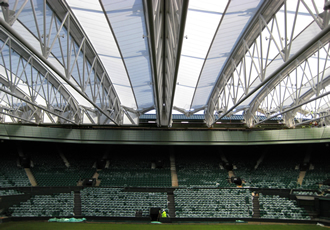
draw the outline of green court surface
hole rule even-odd
[[[291,225],[283,224],[260,224],[262,225],[254,224],[189,224],[138,224],[102,223],[58,223],[38,222],[12,222],[0,224],[0,229],[3,230],[109,230],[149,230],[153,230],[157,229],[162,230],[197,230],[201,229],[210,230],[273,230],[314,230],[326,229],[325,227],[321,227],[316,225],[297,225],[289,224]]]

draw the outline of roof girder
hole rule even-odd
[[[185,23],[189,0],[179,0],[169,1],[163,0],[155,1],[150,1],[144,0],[148,35],[148,40],[150,49],[153,74],[154,87],[154,91],[157,115],[157,122],[158,126],[166,126],[170,127],[172,124],[172,113],[175,89],[181,53],[182,43],[184,36]]]
[[[39,57],[55,72],[71,86],[76,91],[81,95],[101,113],[105,117],[112,122],[119,125],[122,123],[122,110],[119,99],[109,78],[100,60],[92,46],[68,7],[64,2],[58,1],[42,1],[43,9],[42,22],[38,22],[33,2],[31,0],[29,7],[33,8],[31,13],[34,17],[35,24],[37,32],[33,35],[40,44],[40,51],[33,48],[29,47]],[[61,49],[61,58],[59,58],[53,53],[54,43],[60,43]],[[19,10],[12,19],[8,21],[11,25],[14,24],[15,20],[19,20]],[[59,69],[52,65],[54,58],[62,65],[63,69]],[[78,59],[84,59],[79,61],[83,63],[84,68],[79,73]],[[46,8],[52,10],[52,15],[50,19],[46,13]],[[3,7],[3,12],[5,15],[7,11],[11,12],[13,10]],[[80,76],[72,75],[73,71],[78,72]],[[50,55],[54,55],[52,59],[48,59]],[[56,35],[52,34],[55,27]],[[60,25],[58,25],[56,20],[60,20]],[[89,94],[85,93],[88,88]],[[74,80],[70,80],[73,76]],[[111,113],[107,112],[111,109]],[[70,36],[64,36],[68,34]],[[65,39],[59,39],[63,37]]]
[[[246,115],[247,125],[252,128],[253,124],[253,117],[263,99],[267,96],[269,91],[277,86],[288,74],[299,66],[303,62],[309,57],[315,53],[319,48],[329,42],[330,38],[330,26],[327,26],[318,34],[310,41],[303,47],[293,56],[289,59],[278,69],[270,76],[270,80],[266,82],[263,87],[254,98],[250,103],[250,108],[246,111]],[[298,103],[299,98],[295,99]],[[289,126],[293,125],[292,121]],[[319,87],[320,85],[315,86]]]
[[[80,110],[78,105],[71,95],[61,83],[57,81],[54,75],[40,62],[38,58],[7,31],[2,27],[0,31],[0,39],[5,42],[1,50],[2,61],[4,65],[5,76],[0,78],[0,82],[10,90],[5,92],[31,105],[31,110],[35,107],[46,111],[69,121],[70,123],[79,124],[80,120]],[[51,108],[54,102],[59,102],[54,98],[60,96],[59,100],[64,100],[65,107],[61,108],[56,108],[54,109],[72,110],[72,120],[63,117],[58,113],[54,113]],[[12,70],[12,65],[18,66],[23,65],[22,59],[26,61],[25,66],[19,72],[18,69]],[[8,62],[6,65],[6,60],[3,56],[3,51],[6,46],[9,50],[8,58]],[[45,106],[40,105],[35,101],[38,96],[42,97],[46,104]],[[29,96],[21,90],[19,84],[28,88]],[[14,53],[19,55],[19,59],[13,57]],[[26,76],[29,69],[30,79]],[[41,96],[40,92],[42,92],[46,97]],[[45,81],[51,85],[44,85]],[[33,67],[37,72],[32,71]],[[14,75],[19,73],[19,76]],[[4,92],[6,90],[0,89]],[[3,78],[7,76],[7,79]]]
[[[216,122],[214,112],[216,110],[219,94],[224,90],[232,72],[234,72],[236,67],[240,60],[245,56],[246,46],[250,47],[259,35],[260,31],[260,24],[259,15],[263,15],[266,21],[270,20],[270,19],[278,10],[283,4],[284,0],[277,0],[275,1],[265,1],[260,7],[256,15],[251,21],[243,33],[235,48],[228,58],[226,63],[223,68],[213,89],[205,109],[205,122],[209,127]],[[224,112],[230,112],[228,108],[224,108]]]
[[[310,50],[307,52],[313,52],[317,47],[311,49],[309,46],[313,45],[313,42],[308,42],[304,49],[297,49],[297,44],[295,48],[295,52],[290,53],[292,45],[297,38],[304,37],[300,35],[304,33],[304,31],[295,38],[293,38],[293,32],[296,21],[293,23],[293,27],[292,32],[290,39],[284,39],[284,42],[280,41],[279,43],[276,43],[273,33],[273,27],[271,28],[268,27],[267,23],[270,19],[274,22],[277,23],[276,15],[272,16],[271,18],[267,20],[265,18],[261,13],[258,17],[259,17],[260,34],[264,27],[269,33],[269,47],[271,43],[270,41],[274,39],[274,44],[271,45],[276,46],[279,53],[277,58],[280,57],[283,59],[284,64],[280,66],[278,64],[275,71],[268,72],[266,76],[265,73],[267,66],[266,64],[265,69],[261,69],[258,76],[262,80],[257,84],[252,84],[250,89],[249,87],[246,92],[239,98],[226,93],[228,95],[228,99],[231,97],[237,101],[234,104],[230,109],[226,108],[221,109],[225,112],[220,115],[219,119],[229,114],[234,112],[240,105],[240,104],[248,99],[250,101],[245,110],[245,117],[249,124],[253,118],[253,114],[257,111],[261,109],[257,105],[259,105],[261,101],[259,97],[254,97],[258,90],[263,91],[265,95],[267,91],[272,86],[268,85],[277,77],[275,75],[280,73],[285,75],[284,71],[289,71],[295,68],[295,66],[298,66],[298,63],[292,65],[292,61],[296,59],[293,58],[298,58],[298,60],[303,60],[307,57],[306,50]],[[321,21],[320,15],[324,17],[325,13],[323,12],[322,14],[317,14],[317,16],[313,15],[314,23],[316,23],[315,20],[317,20],[317,27],[321,28],[321,29],[325,30],[329,27],[323,27],[328,24]],[[210,101],[214,107],[218,106],[218,102],[219,98],[216,98]],[[213,111],[215,110],[211,110],[209,115],[210,120],[214,120]],[[232,63],[233,68],[237,68],[236,65],[237,62],[234,60],[232,60],[233,64]],[[249,46],[246,45],[246,49],[245,53],[249,52]],[[259,57],[259,61],[263,62],[262,53],[260,59]],[[251,63],[255,63],[252,57],[250,61]],[[227,84],[227,78],[224,82],[224,86]],[[299,2],[298,3],[296,11],[298,12]],[[313,29],[312,22],[309,27]],[[289,36],[291,35],[285,33],[285,36]],[[223,88],[223,92],[225,92],[226,87]],[[236,86],[240,83],[235,82]],[[229,74],[229,80],[232,78]],[[285,7],[285,9],[285,15],[287,12]],[[252,113],[248,112],[250,111],[255,111]],[[314,43],[317,42],[314,38]],[[254,98],[254,100],[251,101],[251,98]],[[215,122],[207,124],[210,125]],[[251,57],[254,55],[249,54]],[[245,55],[242,60],[244,61]],[[285,20],[285,26],[287,26]],[[256,51],[261,53],[262,51]],[[229,87],[228,89],[229,93],[230,91]],[[318,10],[315,8],[316,12]],[[258,52],[258,57],[260,55]],[[237,69],[233,71],[238,71]],[[286,3],[284,6],[286,7]],[[287,28],[285,28],[286,32]],[[255,38],[258,36],[254,36]],[[291,64],[289,65],[289,61]]]

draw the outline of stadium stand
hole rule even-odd
[[[259,194],[259,198],[260,210],[261,218],[280,219],[299,219],[303,220],[306,219],[310,219],[310,217],[304,209],[297,206],[297,202],[294,200],[289,200],[288,198],[284,198],[277,195],[267,195]]]
[[[34,165],[31,170],[39,186],[76,186],[78,182],[81,178],[91,178],[95,171],[92,167],[91,159],[86,158],[84,154],[79,154],[79,156],[74,154],[68,154],[71,164],[67,166],[60,156],[58,152],[51,152],[51,154],[46,154],[43,152],[35,152],[30,154],[32,160]]]
[[[0,197],[3,196],[7,196],[18,195],[25,194],[21,192],[16,190],[10,189],[6,190],[0,190]]]
[[[18,155],[14,153],[16,152],[9,153],[11,152],[5,152],[7,153],[1,155],[0,179],[0,187],[16,187],[31,186],[31,185],[27,176],[23,168],[19,167],[18,160]]]
[[[221,154],[205,153],[201,155],[181,152],[174,154],[175,165],[170,166],[170,155],[159,157],[160,161],[151,153],[140,155],[129,153],[106,155],[102,151],[91,155],[88,151],[76,153],[69,150],[63,153],[65,161],[57,150],[51,150],[49,155],[38,151],[27,154],[31,160],[31,171],[38,182],[38,186],[32,187],[29,183],[17,189],[12,188],[18,183],[13,180],[4,180],[0,190],[0,196],[7,199],[0,214],[10,215],[14,217],[60,217],[76,215],[103,218],[130,217],[148,217],[150,208],[155,207],[167,210],[171,217],[179,219],[210,218],[249,218],[289,220],[308,220],[318,215],[313,207],[308,207],[308,214],[296,199],[300,196],[310,196],[309,200],[329,197],[328,184],[316,187],[296,188],[299,171],[297,167],[302,160],[294,156],[285,157],[285,153],[275,154],[274,150],[267,153],[260,152],[251,156],[238,151],[233,154],[222,153],[233,166],[233,175],[242,177],[245,183],[238,189],[234,183],[229,183],[229,171],[224,166]],[[4,156],[5,167],[8,172],[21,171],[27,180],[24,169],[18,167],[16,154]],[[325,164],[320,160],[313,159],[313,170],[308,171],[325,174],[315,180],[327,179]],[[97,170],[102,186],[77,184],[80,179],[92,177]],[[171,179],[171,174],[173,170],[177,173],[179,186],[172,186]],[[100,168],[96,170],[98,159],[105,159]],[[252,198],[255,191],[261,195],[256,199]],[[21,199],[15,203],[10,204],[16,197]],[[64,192],[60,189],[66,189],[72,193]],[[59,192],[52,192],[52,189],[59,189]],[[328,159],[322,155],[317,158]],[[262,191],[269,191],[264,195]],[[262,154],[266,155],[260,160]]]
[[[179,187],[216,187],[216,186],[223,187],[229,187],[230,185],[228,182],[228,172],[224,169],[220,169],[219,162],[220,164],[220,159],[219,155],[208,154],[208,158],[201,154],[180,153],[175,155],[176,161],[176,168],[178,180]]]
[[[308,189],[326,189],[329,187],[326,185],[322,187],[321,187],[324,181],[325,181],[330,178],[330,170],[328,161],[324,160],[324,157],[322,157],[322,153],[315,152],[312,156],[311,162],[311,166],[306,172],[306,174],[302,184],[301,188]]]
[[[140,186],[163,187],[171,187],[171,174],[169,164],[169,158],[164,159],[160,158],[161,163],[157,167],[156,162],[157,160],[153,158],[153,154],[142,154],[144,155],[126,154],[124,153],[113,157],[110,161],[109,168],[105,168],[100,171],[100,176],[101,182],[100,186]]]
[[[157,193],[135,192],[123,192],[121,188],[86,188],[81,191],[82,213],[85,216],[99,216],[122,217],[135,217],[136,211],[141,211],[143,216],[149,216],[149,209],[153,207],[158,207],[163,209],[167,209],[167,193]]]
[[[257,154],[242,154],[244,151],[244,147],[239,147],[238,151],[234,153],[229,154],[225,154],[226,157],[228,161],[232,163],[233,167],[233,172],[235,176],[241,178],[246,186],[250,185],[249,183],[249,179],[251,179],[252,174],[254,170],[254,168],[257,164],[257,162],[260,157],[260,151],[256,150],[255,153]],[[224,152],[229,152],[229,148],[228,151],[226,149]]]
[[[293,194],[296,195],[311,196],[316,196],[320,194],[314,191],[293,191]]]
[[[239,174],[245,182],[245,186],[255,187],[262,188],[289,188],[289,189],[297,187],[297,182],[299,171],[296,167],[299,163],[300,159],[293,155],[288,155],[284,153],[278,153],[270,151],[264,153],[264,157],[256,169],[255,168],[251,168],[239,171]],[[257,155],[261,156],[260,154]]]
[[[43,152],[36,152],[31,154],[31,159],[34,165],[31,170],[37,182],[38,186],[72,186],[76,185],[79,178],[69,169],[65,165],[58,153],[54,152],[50,154],[46,154]]]
[[[49,195],[36,195],[32,197],[28,200],[19,204],[9,208],[10,212],[11,212],[13,217],[66,217],[73,216],[73,209],[74,205],[73,198],[73,192],[69,193],[64,193]]]
[[[175,197],[176,217],[181,218],[247,218],[252,217],[252,197],[250,191],[247,189],[196,189],[176,189],[174,192]]]

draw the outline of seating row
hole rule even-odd
[[[304,209],[298,206],[296,201],[294,200],[289,200],[288,198],[284,198],[277,195],[267,195],[259,194],[259,198],[260,212],[261,218],[282,219],[310,219],[310,217]]]
[[[9,211],[13,214],[10,214],[14,217],[68,217],[73,215],[74,203],[74,192],[69,193],[64,193],[49,195],[36,195],[32,197],[28,200],[19,204],[20,205],[15,205],[9,208]]]
[[[82,214],[86,216],[100,216],[123,217],[134,217],[137,211],[141,211],[143,216],[149,216],[149,209],[153,207],[159,207],[163,209],[167,209],[167,193],[158,193],[136,192],[124,192],[119,188],[86,188],[81,191],[81,202]]]
[[[250,191],[247,189],[179,189],[174,190],[175,199],[176,217],[183,218],[197,218],[195,217],[204,218],[206,217],[211,218],[247,218],[252,217],[252,197]]]

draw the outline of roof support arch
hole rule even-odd
[[[78,104],[70,93],[66,89],[56,78],[53,73],[49,71],[39,59],[29,50],[12,36],[6,29],[2,27],[0,33],[0,41],[1,45],[0,56],[0,75],[1,73],[0,81],[3,87],[1,91],[6,93],[28,104],[28,105],[35,115],[41,112],[36,112],[36,108],[46,111],[55,116],[58,116],[70,123],[79,124],[80,120],[80,110]],[[40,118],[37,122],[40,123],[45,122]]]
[[[329,38],[321,38],[329,31],[329,27],[320,27],[320,23],[315,22],[315,18],[320,21],[324,17],[324,13],[311,16],[307,13],[300,13],[300,8],[303,7],[298,0],[294,11],[288,11],[287,6],[288,2],[285,1],[281,10],[276,9],[276,12],[280,12],[267,17],[262,13],[256,18],[255,22],[254,33],[248,43],[242,47],[243,59],[232,59],[232,71],[228,67],[222,78],[222,86],[218,85],[218,95],[210,100],[205,116],[208,126],[214,124],[216,120],[240,110],[243,108],[248,126],[251,120],[248,111],[256,111],[263,109],[257,107],[256,100],[260,101],[260,97],[255,96],[261,92],[267,93],[267,88],[271,88],[269,84],[277,79],[282,77],[294,69],[312,53],[317,49],[319,42],[327,42]],[[308,25],[299,30],[298,26],[302,27],[301,20],[297,26],[299,18],[308,19],[303,22]],[[279,15],[284,18],[284,23],[278,23]],[[213,111],[219,111],[217,119]],[[249,84],[245,83],[248,78]],[[314,11],[318,12],[316,7]],[[317,45],[313,46],[315,42]]]
[[[31,45],[31,50],[59,76],[74,90],[90,103],[92,107],[97,109],[106,119],[108,124],[114,124],[121,125],[123,118],[122,110],[119,99],[109,77],[106,72],[101,61],[74,16],[65,2],[57,1],[39,0],[41,1],[30,1],[22,3],[11,4],[8,8],[2,8],[4,16],[8,11],[17,16],[5,24],[12,26],[12,31],[17,30],[16,32],[25,34]],[[25,39],[19,38],[26,44]],[[33,20],[31,23],[31,15],[33,15]],[[39,42],[39,48],[35,45]]]
[[[247,52],[246,47],[250,47],[255,41],[258,37],[264,28],[261,24],[259,16],[262,15],[266,21],[269,21],[273,16],[280,8],[283,4],[285,0],[277,0],[275,1],[265,1],[259,9],[255,16],[247,27],[237,44],[234,50],[229,54],[225,64],[220,73],[217,81],[214,87],[208,100],[207,105],[204,112],[205,116],[205,123],[210,127],[218,120],[217,117],[225,116],[235,108],[233,106],[230,110],[230,105],[228,104],[228,100],[236,100],[233,98],[228,98],[223,101],[223,103],[220,102],[222,94],[229,95],[231,93],[226,91],[233,89],[234,82],[229,79],[233,79],[232,73],[236,71],[236,67]],[[235,97],[232,93],[231,95]],[[239,99],[237,97],[237,102]],[[221,116],[216,116],[219,114]],[[263,65],[262,63],[259,64]]]
[[[330,26],[328,26],[312,39],[293,56],[272,75],[272,79],[265,84],[258,92],[251,101],[249,109],[245,113],[245,117],[248,127],[253,127],[255,122],[256,113],[259,108],[266,97],[269,96],[276,86],[283,88],[280,84],[286,80],[286,82],[290,81],[289,73],[293,73],[293,77],[297,78],[298,67],[302,73],[302,78],[299,82],[295,81],[294,86],[295,90],[292,94],[291,100],[293,100],[292,106],[298,105],[313,95],[319,96],[321,89],[327,86],[329,81],[328,77],[323,77],[329,75],[329,65],[328,61],[329,55],[329,47],[325,48],[326,58],[326,62],[319,57],[315,58],[318,66],[317,76],[309,76],[310,78],[306,84],[297,85],[305,79],[306,79],[311,71],[309,63],[309,58],[313,58],[313,54],[318,54],[320,49],[324,50],[324,46],[328,45],[330,38]],[[294,127],[294,121],[295,113],[290,109],[290,114],[286,114],[284,118],[288,127]],[[279,106],[276,110],[281,113],[284,109],[283,106]],[[301,90],[305,87],[309,87],[311,89],[303,94],[304,90]],[[286,87],[292,87],[287,82],[285,91],[288,91]],[[278,103],[283,105],[283,100]],[[318,69],[323,68],[325,69]]]

